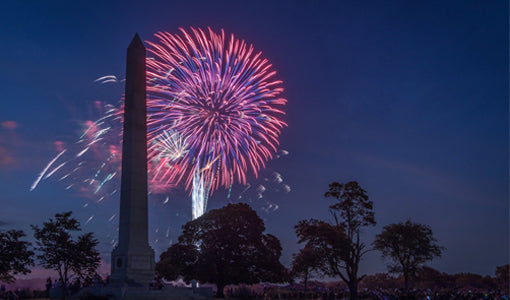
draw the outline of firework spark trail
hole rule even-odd
[[[102,84],[109,83],[115,83],[119,81],[115,75],[107,75],[102,77],[95,79],[94,82],[98,82]]]
[[[43,177],[37,179],[34,183],[31,190],[35,189],[38,185],[40,181],[52,177],[57,177],[59,181],[66,182],[66,190],[74,189],[84,197],[97,203],[101,202],[112,197],[117,191],[115,187],[120,179],[117,175],[120,169],[121,159],[120,147],[122,123],[118,116],[120,109],[110,104],[102,105],[100,101],[95,101],[95,107],[101,114],[96,121],[84,121],[82,130],[76,142],[70,144],[66,149],[66,154],[62,153],[46,168],[42,171]],[[53,168],[58,162],[59,166]],[[58,145],[62,148],[62,143]]]
[[[108,222],[111,222],[116,216],[116,214],[113,214],[108,220]]]
[[[94,218],[94,215],[92,215],[86,220],[87,221],[83,224],[86,225]]]
[[[54,158],[51,160],[39,175],[38,177],[32,185],[29,190],[32,191],[36,188],[38,184],[46,172],[56,160],[66,152],[66,150],[64,149]]]
[[[81,157],[88,149],[89,151],[89,147],[86,147],[86,148],[79,152],[76,156],[77,157]]]
[[[105,183],[113,178],[116,174],[116,172],[108,174],[106,178],[98,185],[94,193],[94,194],[98,194],[96,193],[102,188]]]
[[[207,206],[208,194],[208,187],[206,183],[204,186],[204,177],[200,174],[198,170],[197,170],[193,180],[192,201],[192,218],[193,220],[203,215],[205,211]]]
[[[50,172],[44,176],[43,180],[44,179],[46,179],[51,176],[57,171],[61,168],[67,163],[65,162],[63,163],[62,163],[56,167]]]
[[[241,192],[241,195],[249,189],[251,188],[251,184],[249,183],[247,183],[246,188],[242,190],[244,191]]]

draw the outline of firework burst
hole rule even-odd
[[[147,59],[147,87],[149,98],[148,139],[153,141],[166,132],[178,132],[186,153],[173,159],[170,170],[164,174],[173,182],[183,182],[187,189],[197,184],[202,188],[206,188],[205,197],[220,186],[228,188],[235,182],[246,184],[247,174],[257,175],[276,151],[281,130],[286,124],[280,119],[284,114],[282,108],[287,101],[279,95],[283,92],[282,81],[274,79],[276,73],[260,52],[256,53],[253,47],[231,35],[227,40],[222,29],[219,35],[210,29],[206,31],[191,28],[191,32],[181,29],[180,35],[161,32],[155,35],[160,40],[154,43],[148,41],[148,50],[153,57]]]

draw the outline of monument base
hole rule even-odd
[[[149,285],[154,279],[155,271],[155,261],[154,257],[155,255],[153,249],[148,246],[144,247],[144,249],[136,249],[139,251],[126,251],[121,250],[117,247],[112,251],[111,274],[109,278],[109,282],[116,285],[122,285],[127,284],[131,286],[149,287]]]

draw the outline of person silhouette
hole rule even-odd
[[[51,277],[48,277],[46,281],[45,288],[46,286],[46,289],[45,293],[47,299],[48,298],[50,297],[50,291],[52,286],[52,282]]]

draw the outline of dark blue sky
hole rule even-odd
[[[285,87],[287,127],[281,137],[281,145],[289,154],[268,163],[268,174],[280,173],[292,190],[287,194],[270,186],[262,199],[250,203],[265,220],[267,231],[280,239],[284,248],[283,262],[287,265],[298,247],[293,227],[299,220],[307,218],[328,218],[327,206],[332,203],[322,197],[330,182],[356,180],[368,193],[375,206],[377,227],[365,231],[365,239],[369,244],[384,225],[409,219],[430,225],[440,244],[448,248],[443,256],[429,264],[441,271],[493,274],[495,267],[509,262],[508,141],[508,1],[375,1],[371,2],[343,1],[143,1],[129,3],[125,1],[51,1],[37,2],[3,1],[0,5],[0,188],[0,222],[7,222],[0,229],[23,228],[31,234],[28,224],[38,224],[57,212],[73,210],[82,223],[95,216],[83,229],[97,232],[106,260],[111,249],[109,239],[116,234],[108,218],[118,205],[118,197],[82,208],[90,199],[52,178],[45,179],[34,191],[28,192],[37,175],[56,154],[54,141],[72,143],[78,139],[82,122],[101,116],[94,109],[94,100],[116,104],[122,94],[123,86],[93,83],[96,78],[106,75],[125,76],[125,49],[136,31],[145,40],[154,41],[157,30],[176,33],[179,27],[210,27],[217,32],[220,28],[252,44],[272,63]],[[186,193],[176,190],[164,206],[156,196],[151,199],[151,233],[153,246],[159,254],[168,244],[160,232],[169,230],[169,239],[175,239],[190,216],[190,204]],[[371,253],[362,264],[362,271],[372,273],[385,271],[385,264],[376,253]],[[227,203],[225,191],[218,191],[210,201],[210,207],[220,207]],[[233,187],[240,194],[244,187]],[[252,190],[259,183],[254,178]]]

